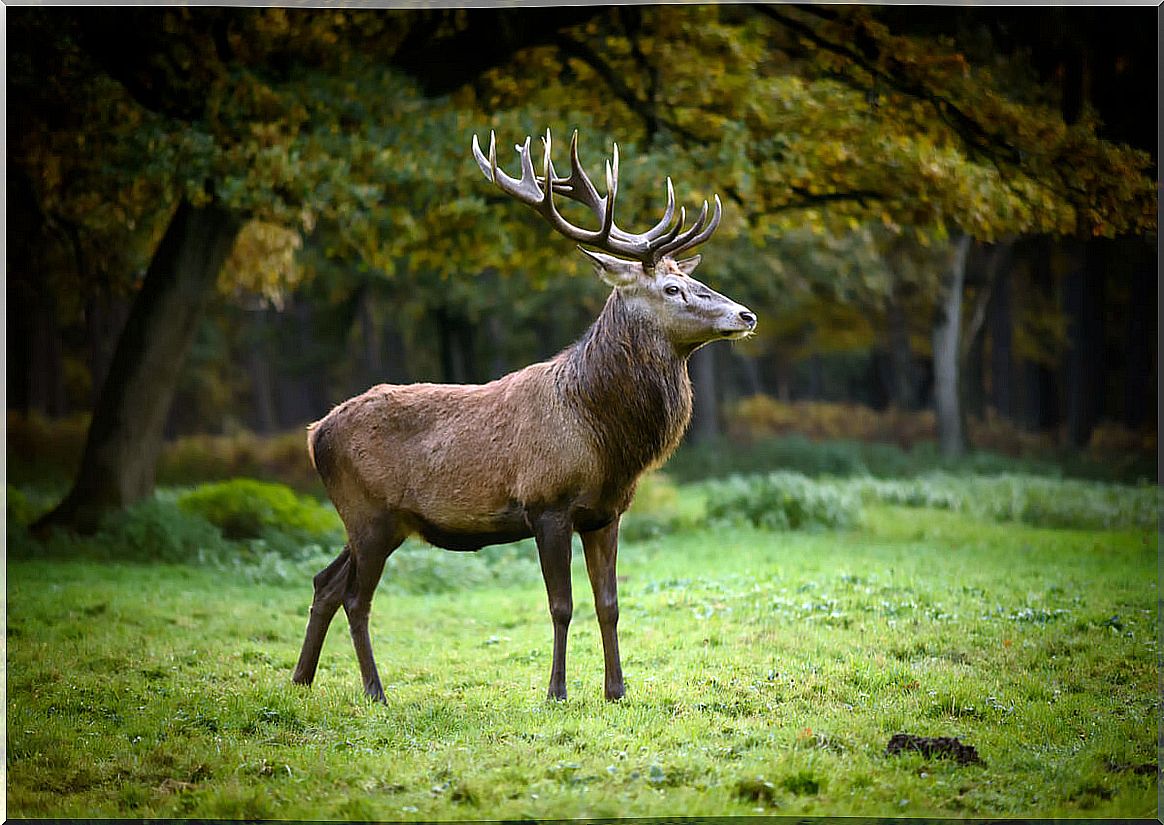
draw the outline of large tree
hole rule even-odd
[[[410,124],[439,129],[442,114],[440,102],[411,122],[409,118],[426,101],[385,66],[397,51],[405,58],[435,33],[396,13],[311,13],[280,10],[192,10],[172,8],[116,12],[22,10],[13,16],[21,112],[32,127],[13,160],[33,182],[33,197],[90,242],[130,235],[139,222],[153,229],[158,244],[144,259],[144,279],[126,285],[136,296],[96,404],[78,475],[66,499],[38,525],[92,530],[105,510],[124,506],[151,493],[164,423],[185,355],[220,272],[244,226],[256,220],[310,232],[319,222],[338,227],[339,246],[383,267],[422,237],[399,229],[414,203],[441,179],[398,150],[397,142]],[[67,116],[71,108],[82,102],[128,116],[90,120]],[[112,227],[90,219],[85,209],[94,205],[117,214],[125,226]],[[386,195],[391,206],[385,212],[397,231],[381,239],[374,219]],[[61,166],[86,173],[81,178],[59,174]],[[46,74],[55,82],[42,90],[35,79]]]

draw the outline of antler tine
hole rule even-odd
[[[693,224],[683,232],[665,244],[662,244],[658,246],[660,256],[667,253],[671,250],[681,248],[689,239],[693,237],[701,231],[706,223],[708,210],[708,205],[705,199],[702,206],[700,213]]]
[[[577,144],[579,131],[575,130],[570,143],[570,153],[571,173],[569,177],[561,178],[555,175],[554,179],[555,189],[570,198],[584,204],[597,213],[601,210],[605,210],[606,198],[600,196],[579,160]]]
[[[571,175],[567,178],[558,177],[551,166],[555,191],[588,206],[597,213],[605,209],[606,203],[613,201],[609,187],[607,197],[599,196],[578,157],[578,131],[574,130],[570,146]],[[667,203],[663,217],[655,226],[640,235],[627,233],[612,223],[610,238],[634,245],[630,252],[635,253],[648,250],[657,241],[666,242],[660,237],[665,235],[667,240],[672,239],[682,227],[682,221],[677,229],[671,230],[675,214],[675,198],[672,180],[669,176],[666,181],[667,189]],[[612,171],[617,185],[619,149],[615,143],[613,150],[615,161]],[[648,247],[643,247],[644,241]]]
[[[544,180],[550,181],[536,206],[540,212],[560,233],[573,240],[599,246],[606,246],[612,227],[611,214],[607,211],[595,210],[602,221],[602,228],[596,232],[583,229],[570,223],[558,212],[553,200],[554,178],[551,159],[552,149],[552,139],[549,129],[543,139],[544,148],[543,169]]]
[[[491,133],[489,157],[485,157],[481,152],[475,136],[473,142],[474,156],[486,177],[503,191],[528,205],[537,206],[542,198],[542,193],[532,169],[532,163],[529,159],[529,141],[528,137],[524,146],[514,146],[521,156],[522,176],[520,180],[510,176],[497,165],[495,141],[495,136]]]
[[[680,207],[679,212],[678,221],[663,235],[655,239],[648,243],[648,256],[652,262],[656,262],[661,258],[663,254],[662,250],[683,230],[686,223],[686,212],[685,207]]]
[[[642,235],[649,241],[654,241],[668,231],[674,216],[675,206],[675,199],[673,185],[669,175],[666,180],[667,192],[667,205],[663,216],[657,224]],[[682,220],[679,228],[682,229]],[[674,237],[673,233],[670,237]]]
[[[545,151],[539,176],[531,156],[531,136],[515,147],[520,159],[521,179],[511,177],[497,165],[495,134],[491,132],[488,158],[482,151],[476,135],[472,140],[472,151],[478,165],[488,179],[506,193],[537,210],[558,232],[577,242],[598,247],[612,253],[634,259],[650,267],[664,256],[703,242],[713,233],[721,218],[721,203],[716,195],[714,217],[707,223],[708,206],[706,200],[696,224],[685,230],[687,212],[681,207],[676,223],[674,185],[667,177],[667,203],[662,219],[645,233],[628,233],[614,224],[614,205],[617,198],[620,156],[618,146],[614,144],[611,158],[605,162],[607,193],[601,197],[578,158],[578,131],[572,135],[570,150],[571,171],[568,177],[558,177],[552,161],[552,137],[548,128],[543,141]],[[599,221],[599,230],[588,230],[572,225],[559,213],[554,201],[555,192],[588,207]]]
[[[614,206],[616,202],[618,182],[618,166],[619,158],[617,142],[613,146],[613,164],[608,160],[605,165],[605,171],[607,190],[607,195],[605,200],[604,221],[604,227],[608,235],[613,225]]]
[[[474,157],[479,167],[489,182],[494,182],[495,177],[493,171],[496,167],[495,152],[495,135],[491,129],[489,155],[487,158],[481,150],[476,133],[472,137],[472,149]]]
[[[525,184],[527,180],[532,182],[537,190],[538,199],[540,200],[542,193],[539,187],[536,186],[536,176],[531,155],[531,137],[527,136],[523,145],[519,146],[515,145],[515,150],[519,152],[521,171],[521,183]]]
[[[703,243],[714,233],[720,222],[722,215],[722,206],[719,196],[714,194],[714,211],[710,220],[702,231],[698,231],[706,217],[707,205],[705,200],[699,221],[686,233],[660,249],[658,255],[673,255]]]

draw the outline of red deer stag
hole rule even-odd
[[[558,700],[566,697],[565,653],[572,606],[570,563],[572,532],[580,532],[603,644],[606,699],[618,700],[625,692],[618,648],[616,562],[619,519],[630,504],[640,475],[665,460],[678,445],[691,416],[693,398],[686,362],[693,350],[710,341],[746,337],[756,326],[754,313],[690,277],[700,257],[676,257],[712,236],[722,214],[718,196],[709,221],[707,201],[693,225],[686,229],[684,209],[676,221],[674,191],[668,178],[666,212],[653,228],[638,235],[624,231],[613,222],[618,178],[618,149],[606,163],[607,194],[601,197],[578,161],[576,132],[571,145],[571,175],[559,178],[551,163],[551,141],[546,131],[542,175],[534,171],[529,138],[518,148],[522,176],[517,180],[498,168],[493,137],[486,157],[474,136],[471,149],[486,178],[507,194],[534,208],[561,234],[598,252],[579,247],[613,291],[598,318],[578,341],[548,361],[532,365],[484,385],[379,385],[341,404],[308,429],[308,451],[347,530],[348,544],[335,560],[314,577],[314,594],[305,639],[292,681],[312,683],[326,631],[340,604],[345,609],[366,695],[383,702],[384,693],[374,660],[368,626],[370,605],[388,556],[411,534],[439,547],[463,552],[533,536],[536,542],[553,624],[553,650],[548,695]],[[554,205],[554,193],[578,201],[592,211],[600,228],[591,231],[567,223]]]

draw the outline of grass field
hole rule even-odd
[[[546,701],[551,628],[532,546],[489,548],[472,557],[406,545],[391,560],[373,610],[372,631],[388,698],[386,707],[364,701],[343,615],[337,617],[312,689],[289,684],[310,600],[310,573],[325,557],[292,563],[277,576],[218,567],[33,559],[8,561],[7,812],[16,817],[160,817],[400,820],[771,814],[994,817],[1155,817],[1157,808],[1157,537],[1154,529],[1068,530],[995,522],[968,511],[865,506],[856,526],[833,532],[770,532],[746,526],[692,529],[623,544],[620,630],[628,697],[617,705],[603,702],[600,642],[580,551],[575,554],[575,613],[568,658],[568,702]],[[891,735],[953,736],[976,748],[982,764],[884,752]]]

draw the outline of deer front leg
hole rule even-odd
[[[536,543],[538,548],[540,564],[548,595],[549,609],[553,624],[553,657],[547,697],[557,700],[565,700],[567,696],[565,660],[568,630],[573,610],[570,567],[572,528],[564,513],[544,513],[533,522]]]
[[[625,691],[618,644],[617,627],[619,615],[616,566],[619,517],[608,525],[598,530],[581,534],[588,574],[591,583],[603,647],[605,676],[605,698],[609,701],[616,701],[624,697]]]

